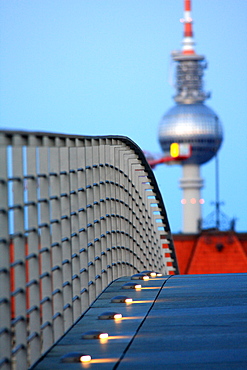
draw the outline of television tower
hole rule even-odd
[[[214,157],[221,145],[223,138],[223,132],[221,123],[216,113],[203,103],[211,95],[203,90],[203,71],[206,67],[205,57],[196,53],[194,46],[195,44],[193,36],[193,23],[191,13],[191,0],[184,0],[184,17],[181,21],[184,23],[184,32],[182,44],[182,50],[178,52],[172,52],[171,57],[176,63],[176,93],[174,97],[176,105],[169,110],[163,117],[159,126],[159,141],[165,156],[169,151],[172,143],[185,144],[191,145],[192,151],[192,155],[187,159],[181,161],[183,171],[183,175],[180,181],[180,186],[183,192],[183,198],[181,202],[183,206],[183,233],[197,233],[202,219],[202,212],[201,208],[204,201],[201,197],[201,190],[203,186],[203,180],[200,175],[200,165],[204,164]]]

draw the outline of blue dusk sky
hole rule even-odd
[[[171,83],[172,68],[170,52],[181,48],[183,27],[179,20],[183,17],[183,0],[1,0],[0,5],[1,62],[0,69],[1,90],[0,95],[0,124],[2,128],[55,132],[84,135],[122,135],[130,137],[144,150],[159,153],[160,149],[157,137],[159,121],[166,111],[175,104],[172,98],[175,92]],[[220,117],[224,130],[224,142],[219,152],[220,184],[220,199],[223,203],[221,210],[231,218],[236,218],[236,231],[247,231],[247,9],[247,0],[192,0],[192,7],[196,51],[206,56],[209,65],[204,77],[206,91],[211,91],[212,95],[206,102]],[[161,165],[154,172],[162,193],[173,233],[182,230],[182,194],[178,184],[183,172],[180,166]],[[214,210],[212,203],[215,199],[215,159],[200,167],[205,183],[202,195],[205,200],[203,211],[204,218]]]

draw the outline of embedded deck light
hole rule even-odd
[[[111,303],[132,303],[133,300],[131,300],[133,299],[123,295],[118,295],[120,296],[116,296],[111,299]]]
[[[157,275],[157,273],[153,271],[149,270],[145,270],[147,271],[142,271],[142,274],[144,274],[151,277],[152,278],[156,277]]]
[[[105,312],[98,316],[98,319],[102,320],[115,319],[120,319],[122,318],[122,314],[115,312],[107,311],[109,312]]]
[[[91,361],[91,356],[89,355],[82,355],[80,358],[80,362],[82,363],[86,363]]]
[[[131,276],[132,281],[133,280],[142,280],[147,281],[149,280],[149,276],[145,275],[147,274],[140,273],[138,273]]]
[[[135,289],[137,290],[142,288],[141,284],[138,284],[130,282],[131,283],[127,283],[122,286],[122,289]]]
[[[107,339],[108,337],[108,333],[103,332],[95,330],[91,330],[93,331],[89,331],[82,334],[82,338],[85,339]]]
[[[61,357],[61,362],[66,363],[86,363],[91,361],[91,356],[89,355],[78,352],[71,352]]]
[[[122,318],[122,314],[115,314],[113,318],[115,319],[119,319]]]

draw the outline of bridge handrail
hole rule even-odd
[[[156,270],[168,274],[178,272],[175,253],[165,207],[153,173],[147,162],[141,149],[127,137],[117,136],[84,136],[53,133],[0,130],[0,204],[1,288],[0,303],[1,321],[0,344],[1,352],[0,365],[9,370],[11,366],[22,369],[31,365],[66,332],[110,282],[122,276],[145,270]]]

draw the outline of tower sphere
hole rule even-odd
[[[192,148],[192,156],[183,162],[183,164],[203,164],[210,160],[216,153],[220,147],[223,139],[223,132],[221,123],[216,113],[212,109],[201,103],[197,103],[193,104],[177,104],[168,111],[163,117],[159,126],[159,141],[164,154],[169,153],[170,147],[173,142],[191,144]]]

